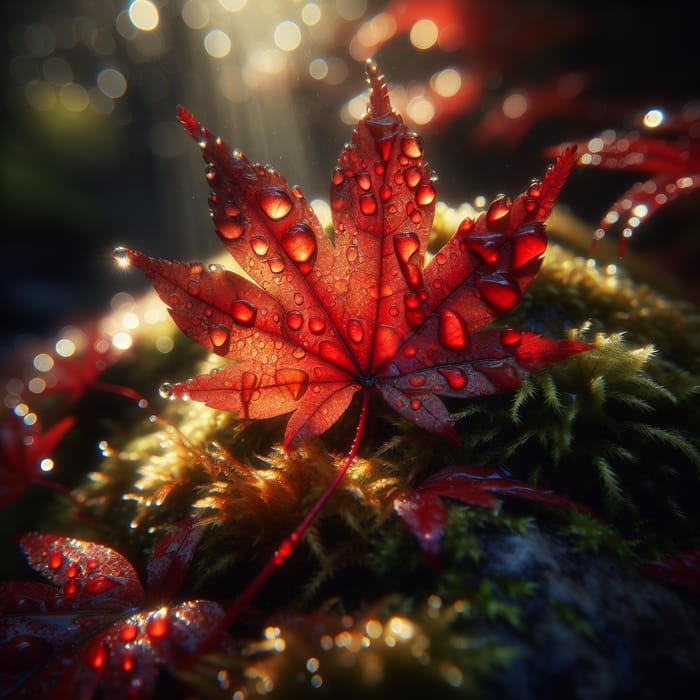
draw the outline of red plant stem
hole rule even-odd
[[[290,536],[282,542],[273,555],[228,609],[225,617],[212,634],[199,646],[190,659],[188,665],[193,663],[211,648],[218,638],[232,623],[254,598],[269,579],[273,573],[292,553],[304,533],[313,522],[340,484],[357,454],[365,426],[368,410],[369,391],[364,389],[362,405],[355,436],[345,461],[332,482]]]

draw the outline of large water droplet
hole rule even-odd
[[[424,374],[413,374],[408,376],[408,382],[412,387],[417,388],[424,386],[428,380]]]
[[[259,256],[262,256],[266,255],[269,249],[269,242],[266,237],[260,234],[258,234],[251,237],[249,242],[253,252]]]
[[[260,190],[256,194],[256,198],[261,208],[268,218],[274,221],[279,221],[288,215],[292,208],[292,201],[290,197],[284,189],[277,187],[271,187]]]
[[[363,341],[364,337],[364,331],[360,320],[352,318],[348,321],[347,326],[347,330],[348,336],[353,343],[359,344]]]
[[[401,141],[401,150],[404,155],[409,158],[416,159],[420,158],[423,154],[423,143],[421,137],[413,133],[408,133]]]
[[[236,240],[242,237],[244,231],[243,227],[239,222],[232,218],[228,219],[215,219],[215,226],[218,233],[224,240]]]
[[[459,245],[461,250],[464,252],[468,251],[476,255],[485,263],[489,265],[495,264],[498,261],[501,247],[503,245],[505,238],[504,234],[499,232],[486,232],[482,233],[472,233],[465,236],[461,239]]]
[[[418,236],[413,232],[406,232],[397,234],[393,238],[393,243],[396,254],[400,262],[404,263],[408,263],[413,255],[419,250],[420,246]]]
[[[441,344],[448,350],[460,351],[465,349],[469,342],[469,334],[465,320],[456,312],[448,308],[442,308],[439,313],[438,336]]]
[[[58,550],[54,550],[50,552],[48,560],[48,565],[50,569],[56,570],[60,568],[63,562],[63,554]]]
[[[129,643],[134,640],[138,634],[139,628],[136,624],[124,624],[121,629],[119,635],[123,642]]]
[[[412,260],[413,256],[419,252],[420,246],[418,236],[413,232],[406,232],[397,234],[393,238],[393,245],[399,264],[400,269],[409,287],[414,290],[422,287],[423,283],[421,268],[419,264],[420,260]]]
[[[245,327],[250,327],[254,325],[257,315],[257,307],[247,300],[234,300],[231,305],[231,315],[234,321],[239,325]]]
[[[245,418],[249,418],[249,405],[255,396],[257,387],[259,383],[259,378],[256,373],[249,371],[244,371],[241,376],[241,405],[242,403],[241,417]]]
[[[497,310],[504,311],[511,309],[519,303],[521,295],[520,290],[514,283],[501,275],[481,275],[477,274],[475,277],[475,285],[484,300]]]
[[[130,258],[129,251],[124,247],[120,246],[113,249],[113,258],[116,264],[120,267],[125,268],[130,265]]]
[[[312,230],[306,223],[300,223],[295,225],[283,234],[281,241],[282,246],[291,259],[297,264],[302,274],[308,274],[312,269],[315,259],[317,251],[317,242]]]
[[[522,334],[518,331],[513,329],[504,329],[501,334],[501,342],[505,349],[513,349],[520,343],[522,338]]]
[[[486,220],[488,227],[491,231],[496,231],[503,232],[507,231],[510,223],[510,213],[512,205],[511,199],[503,194],[491,203],[486,213]]]
[[[382,185],[379,190],[380,198],[383,202],[387,201],[392,197],[392,192],[391,188],[387,185]]]
[[[348,261],[352,263],[356,261],[358,257],[358,251],[357,247],[353,246],[349,246],[346,251],[346,257]]]
[[[409,404],[411,409],[415,411],[421,410],[422,406],[422,402],[418,399],[412,399]]]
[[[310,332],[316,335],[323,334],[326,328],[326,323],[322,318],[318,317],[310,317],[308,324]]]
[[[225,355],[229,349],[230,331],[228,327],[222,324],[213,324],[208,327],[208,332],[214,352],[221,355]]]
[[[371,178],[368,172],[364,171],[355,174],[355,179],[359,188],[364,191],[369,191],[371,187]]]
[[[155,613],[148,621],[146,625],[146,632],[148,636],[154,639],[160,639],[165,637],[169,633],[171,625],[167,613]]]
[[[420,182],[422,178],[422,173],[418,167],[414,166],[407,168],[404,172],[405,181],[408,187],[412,190],[416,188]]]
[[[360,211],[365,215],[372,215],[376,213],[377,209],[377,203],[376,199],[372,193],[368,193],[360,196],[359,201]]]
[[[512,251],[511,256],[511,264],[514,269],[519,269],[543,255],[547,246],[547,240],[544,229],[544,225],[540,222],[532,222],[519,228],[509,239]]]
[[[298,311],[289,311],[286,315],[286,322],[288,326],[291,330],[296,331],[300,330],[303,324],[303,315]]]
[[[84,591],[90,595],[99,595],[113,589],[120,584],[112,578],[105,576],[95,576],[85,583],[84,587]]]
[[[278,274],[284,271],[285,267],[285,263],[283,259],[279,257],[274,257],[268,259],[267,263],[270,270],[273,274]]]
[[[309,381],[309,377],[308,373],[300,369],[288,368],[284,368],[275,371],[275,381],[277,385],[286,387],[294,400],[299,400],[305,393],[308,388]]]
[[[100,642],[89,650],[85,657],[89,665],[94,669],[99,669],[103,667],[108,657],[108,651],[104,642]]]
[[[438,368],[438,371],[446,380],[451,389],[456,390],[461,390],[467,385],[468,379],[466,374],[460,369],[455,367],[453,368]]]
[[[172,384],[168,382],[165,382],[160,385],[159,389],[159,393],[161,397],[167,399],[172,399],[174,390]]]
[[[432,183],[428,182],[421,185],[417,188],[415,197],[416,203],[420,206],[427,206],[433,203],[436,197],[436,191]]]
[[[333,172],[331,177],[331,181],[334,186],[339,186],[344,182],[345,178],[344,174],[341,168],[336,168]]]

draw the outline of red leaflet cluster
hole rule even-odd
[[[416,489],[405,488],[394,500],[394,509],[408,529],[416,536],[422,549],[431,561],[435,562],[439,554],[442,535],[447,522],[447,510],[443,498],[454,499],[471,506],[477,506],[495,511],[500,503],[499,497],[516,497],[556,507],[591,512],[583,505],[545,489],[511,479],[504,470],[494,467],[465,466],[448,467],[432,475]]]
[[[208,633],[221,622],[225,612],[215,603],[200,599],[170,606],[166,604],[171,593],[181,584],[201,537],[202,529],[192,529],[189,523],[180,523],[163,538],[154,551],[148,565],[148,596],[144,590],[133,567],[122,555],[105,546],[76,539],[30,533],[21,537],[20,544],[32,568],[52,582],[0,582],[1,617],[0,623],[0,695],[17,690],[17,697],[68,698],[90,700],[100,684],[103,698],[147,698],[152,695],[160,668],[176,670],[191,656]],[[226,648],[230,640],[225,636],[218,640]]]
[[[453,238],[425,265],[436,196],[432,173],[424,159],[422,143],[391,107],[385,80],[372,60],[366,63],[371,90],[368,111],[341,154],[331,179],[330,202],[335,230],[331,242],[298,187],[291,187],[277,171],[249,162],[180,108],[180,121],[200,146],[211,188],[210,207],[215,228],[225,248],[253,281],[219,267],[157,259],[120,247],[114,255],[146,271],[178,326],[194,340],[215,353],[236,361],[211,374],[164,388],[166,395],[190,398],[255,419],[291,413],[285,437],[286,444],[323,433],[343,415],[355,393],[377,389],[400,415],[432,432],[456,439],[449,413],[439,396],[465,398],[512,390],[528,374],[588,348],[582,343],[552,340],[514,329],[482,330],[488,323],[516,306],[538,270],[547,244],[543,224],[576,160],[574,147],[566,150],[544,176],[513,201],[501,196],[476,220],[464,219]]]

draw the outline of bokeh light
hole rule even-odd
[[[158,9],[154,3],[149,0],[133,0],[128,9],[129,18],[135,27],[143,31],[152,31],[159,25],[159,14]]]

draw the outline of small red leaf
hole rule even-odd
[[[45,473],[40,466],[43,460],[50,460],[59,443],[75,423],[75,419],[71,417],[64,418],[43,433],[39,421],[29,425],[19,416],[12,412],[7,411],[0,427],[0,509],[4,508],[21,495],[28,486],[41,482]],[[53,482],[46,482],[48,486]]]
[[[150,598],[166,601],[171,599],[180,587],[189,568],[204,531],[203,527],[194,527],[191,521],[187,520],[176,524],[159,540],[147,564],[147,586]]]
[[[411,532],[417,537],[422,550],[436,564],[440,550],[440,542],[447,520],[447,510],[442,500],[436,495],[421,490],[405,489],[394,500],[394,510]]]
[[[416,489],[404,489],[394,500],[394,509],[407,527],[417,538],[421,547],[434,564],[440,549],[440,541],[447,519],[447,511],[442,499],[449,498],[470,505],[496,511],[500,505],[499,497],[506,496],[524,499],[559,508],[590,512],[587,507],[570,499],[556,494],[551,491],[511,479],[503,470],[495,467],[455,466],[440,471],[430,476]]]

